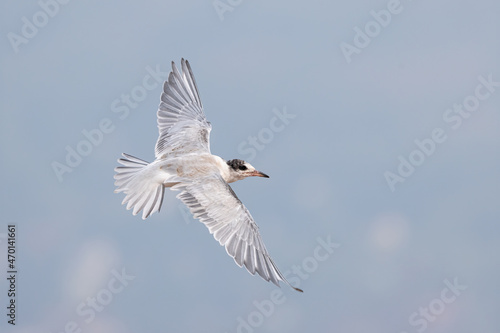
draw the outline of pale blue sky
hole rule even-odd
[[[500,127],[500,21],[500,3],[490,0],[472,2],[386,1],[215,1],[220,8],[232,9],[218,14],[213,1],[73,1],[55,6],[52,0],[1,3],[0,145],[2,154],[1,179],[0,272],[6,272],[6,225],[17,224],[18,277],[17,326],[6,324],[7,282],[0,279],[1,332],[60,332],[69,331],[119,333],[152,332],[384,332],[491,332],[500,331],[499,309]],[[123,151],[151,162],[157,137],[156,113],[161,91],[160,76],[183,57],[191,62],[208,119],[212,122],[211,151],[226,159],[251,157],[253,166],[272,176],[268,179],[247,179],[232,186],[258,223],[264,240],[276,264],[305,290],[302,295],[283,285],[280,294],[275,286],[239,268],[199,222],[191,219],[173,192],[167,191],[161,212],[144,221],[121,206],[122,194],[113,194],[113,167]],[[54,162],[66,165],[67,148],[87,153],[58,178],[53,169]],[[419,164],[403,178],[397,171],[402,159]],[[346,58],[340,45],[357,45],[357,51]],[[88,302],[93,296],[107,304],[92,310]],[[386,180],[387,171],[402,178],[391,187]],[[389,9],[393,11],[390,22],[375,23]],[[419,152],[415,141],[427,143],[429,156]],[[87,144],[84,130],[94,135],[95,144]],[[440,142],[428,143],[436,128]],[[284,112],[290,115],[286,120],[272,120]],[[253,154],[251,136],[260,140]],[[368,45],[359,46],[361,39],[371,38]],[[339,247],[320,246],[329,240]],[[355,35],[368,28],[367,37]],[[102,138],[93,130],[101,126]]]

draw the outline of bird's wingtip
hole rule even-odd
[[[299,292],[303,293],[303,290],[299,288],[293,287],[292,288]]]

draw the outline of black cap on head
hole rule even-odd
[[[244,165],[245,163],[245,161],[238,159],[235,159],[227,161],[227,163],[231,168],[235,170],[239,170],[239,167]]]

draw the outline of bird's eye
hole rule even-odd
[[[241,171],[247,170],[247,167],[244,165],[240,165],[239,168],[239,170],[243,170]]]

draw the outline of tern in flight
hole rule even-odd
[[[279,281],[283,281],[299,292],[303,290],[291,286],[271,258],[263,243],[257,225],[247,209],[228,184],[249,177],[255,176],[269,178],[266,174],[256,170],[252,165],[240,159],[226,160],[210,153],[209,136],[212,127],[205,116],[195,80],[190,66],[187,60],[181,59],[181,73],[173,63],[168,79],[164,84],[157,116],[159,135],[155,149],[155,161],[151,163],[124,153],[122,158],[117,161],[122,165],[115,168],[116,192],[124,192],[126,196],[122,203],[136,215],[142,210],[142,219],[146,218],[161,208],[165,187],[180,191],[177,196],[189,209],[194,217],[206,225],[210,232],[240,267],[244,266],[253,275],[257,272],[265,281],[270,281],[279,286]]]

